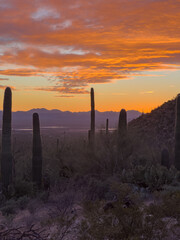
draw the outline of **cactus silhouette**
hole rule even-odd
[[[8,86],[5,90],[4,99],[3,110],[3,114],[2,133],[2,150],[1,169],[1,174],[3,191],[7,192],[8,188],[9,185],[12,184],[13,178],[13,164],[11,148],[11,125],[12,115],[11,111],[12,107],[12,95],[11,90]]]
[[[118,131],[117,142],[118,152],[117,150],[119,163],[122,169],[126,167],[126,159],[128,155],[129,150],[127,150],[127,114],[125,109],[122,109],[120,112],[119,116]]]
[[[170,164],[169,153],[168,149],[164,148],[161,153],[161,165],[169,169],[170,168]]]
[[[175,128],[175,159],[174,164],[177,170],[180,170],[180,94],[178,94],[176,100],[176,111]]]
[[[90,96],[91,98],[91,129],[89,133],[90,144],[93,148],[94,147],[95,141],[95,107],[94,94],[94,90],[95,89],[91,88]]]
[[[122,109],[120,112],[119,119],[118,130],[118,134],[120,138],[124,136],[125,134],[126,136],[127,130],[127,114],[125,109]]]
[[[108,136],[109,130],[109,119],[106,119],[106,133]]]
[[[38,188],[41,188],[42,182],[42,148],[41,141],[40,130],[39,115],[36,113],[34,113],[33,116],[33,148],[32,155],[33,153],[32,160],[32,178],[33,182],[37,185]]]

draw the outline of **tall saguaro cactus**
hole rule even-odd
[[[95,89],[91,88],[91,134],[95,135],[95,105],[94,94],[94,90]]]
[[[175,159],[174,164],[178,171],[179,169],[180,171],[180,95],[179,93],[176,99],[176,111],[175,128]]]
[[[118,129],[117,143],[118,151],[118,155],[119,163],[122,169],[126,167],[126,159],[128,154],[127,147],[127,114],[125,109],[122,109],[120,112],[119,118]]]
[[[42,182],[42,148],[40,132],[40,128],[39,117],[38,113],[34,113],[33,116],[33,150],[32,155],[33,153],[32,160],[32,178],[33,182],[37,185],[38,188],[41,188]]]
[[[124,137],[122,136],[126,135],[127,131],[127,114],[125,109],[122,109],[120,112],[119,118],[118,129],[118,133],[119,137]]]
[[[3,110],[3,114],[2,133],[2,149],[1,168],[1,174],[3,191],[7,191],[8,190],[8,186],[12,183],[13,171],[13,165],[11,147],[11,129],[12,111],[11,113],[12,107],[12,93],[10,88],[8,86],[5,90],[4,99]]]
[[[94,90],[92,87],[91,89],[90,95],[91,99],[91,129],[89,133],[90,133],[90,140],[91,146],[94,146],[95,136],[95,105],[94,94]]]
[[[109,131],[109,119],[107,117],[106,122],[106,135],[108,135]]]

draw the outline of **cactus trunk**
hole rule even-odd
[[[126,154],[127,148],[127,115],[126,110],[122,109],[120,112],[119,118],[118,129],[117,143],[118,151],[118,157],[119,163],[121,168],[125,168],[126,166],[126,158],[125,160],[127,153]]]
[[[93,148],[94,147],[95,141],[95,107],[94,94],[94,90],[95,89],[91,88],[91,94],[90,92],[91,100],[91,129],[89,134],[91,135],[89,135],[90,139],[90,144]]]
[[[34,113],[33,116],[33,150],[32,155],[33,153],[32,160],[32,178],[33,182],[37,185],[38,188],[41,188],[42,182],[42,148],[41,141],[40,130],[39,115],[36,113]]]
[[[174,164],[177,170],[180,170],[180,95],[179,93],[176,99],[176,116],[175,131],[175,159]]]
[[[108,135],[109,129],[109,119],[106,119],[106,135]]]
[[[2,139],[2,150],[1,169],[1,175],[3,191],[7,192],[8,188],[9,185],[12,184],[13,172],[13,165],[11,147],[11,125],[12,115],[11,111],[12,107],[12,95],[10,87],[6,88],[4,96],[3,112]]]
[[[122,109],[120,112],[119,119],[118,130],[118,134],[120,138],[125,135],[126,135],[127,131],[127,114],[125,109]]]

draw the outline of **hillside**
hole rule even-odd
[[[171,148],[173,147],[174,138],[175,116],[175,100],[170,100],[159,107],[155,109],[150,113],[141,115],[141,116],[136,119],[132,120],[129,124],[129,129],[134,133],[139,134],[137,135],[157,147],[160,148],[166,147]]]

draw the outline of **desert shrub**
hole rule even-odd
[[[79,239],[96,240],[120,240],[118,239],[125,240],[133,240],[142,239],[146,240],[163,239],[167,234],[166,227],[166,223],[162,221],[163,220],[152,215],[146,215],[141,209],[141,208],[136,205],[132,205],[131,207],[124,207],[121,202],[116,202],[108,211],[104,211],[103,204],[105,203],[98,201],[96,202],[90,202],[86,203],[85,208],[85,220],[82,221],[80,227],[80,235]]]
[[[163,193],[172,193],[178,191],[180,191],[180,181],[179,183],[177,182],[174,183],[174,182],[170,185],[164,185],[163,188]]]
[[[11,199],[7,201],[6,201],[1,205],[0,210],[1,211],[3,215],[8,215],[6,216],[13,214],[15,214],[18,209],[24,210],[27,206],[30,200],[30,198],[26,196],[24,196],[17,199],[18,200],[12,199]]]
[[[148,188],[150,191],[161,190],[162,190],[162,186],[166,184],[171,184],[176,179],[176,175],[173,169],[168,170],[168,169],[162,166],[158,165],[147,165],[145,166],[137,166],[131,170],[124,171],[122,174],[122,181],[132,183],[137,185],[140,187]]]
[[[46,218],[42,223],[43,226],[48,227],[52,226],[56,226],[52,234],[51,239],[61,240],[66,239],[67,235],[72,231],[73,226],[76,219],[76,212],[73,208],[74,204],[75,196],[74,192],[70,191],[59,194],[55,194],[55,193],[51,196],[49,200],[53,205],[53,207],[49,209],[48,213],[49,217]]]
[[[93,178],[91,177],[88,182],[86,197],[87,199],[91,200],[95,200],[100,199],[98,200],[105,199],[106,197],[106,195],[109,191],[109,184],[104,179],[104,181],[100,179]]]
[[[21,180],[23,181],[17,181],[15,184],[15,196],[18,198],[24,196],[32,196],[33,194],[33,184],[34,183],[25,181]]]
[[[176,218],[179,223],[180,219],[180,189],[179,191],[169,192],[162,192],[158,194],[158,201],[155,203],[150,205],[149,209],[148,210],[148,214],[153,214],[154,216],[161,217],[172,217]]]
[[[44,203],[47,203],[49,198],[49,192],[48,191],[44,191],[38,194],[38,198]]]
[[[23,210],[26,208],[30,200],[30,198],[26,196],[22,196],[24,197],[21,197],[17,200],[17,204],[20,209]]]
[[[125,183],[121,183],[117,181],[113,181],[112,183],[111,181],[111,185],[110,189],[114,196],[114,201],[119,201],[122,205],[126,207],[127,206],[138,206],[140,203],[143,204],[142,201],[141,197],[137,191],[138,190],[133,187],[135,186]]]
[[[158,190],[162,188],[162,185],[171,183],[173,180],[173,175],[172,177],[170,170],[169,172],[167,168],[157,165],[158,166],[152,165],[151,167],[147,168],[146,167],[145,178],[145,182],[149,189],[152,190]]]
[[[3,215],[9,216],[10,215],[15,214],[18,206],[17,207],[17,202],[15,200],[11,199],[11,200],[6,201],[2,207],[0,208],[0,212],[1,211]]]
[[[38,209],[39,209],[41,205],[42,207],[42,202],[38,199],[34,199],[36,198],[32,199],[31,202],[30,200],[27,206],[27,208],[31,214],[34,214],[37,210]]]

